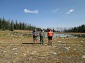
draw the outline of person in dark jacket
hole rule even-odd
[[[41,30],[39,34],[40,38],[40,44],[42,44],[43,46],[44,42],[44,37],[45,35],[43,30]]]

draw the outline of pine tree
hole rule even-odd
[[[10,26],[10,31],[13,31],[14,29],[14,23],[12,19]]]

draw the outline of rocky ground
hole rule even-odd
[[[53,46],[48,46],[47,43],[47,38],[45,38],[44,43],[44,45],[40,45],[39,43],[39,39],[37,43],[38,44],[33,44],[33,42],[31,34],[27,32],[21,32],[13,31],[15,32],[5,31],[0,31],[0,63],[85,63],[85,37],[81,38],[82,37],[76,38],[78,37],[57,37],[53,38]]]

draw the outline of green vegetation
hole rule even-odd
[[[23,22],[24,23],[20,22],[18,23],[16,19],[15,23],[12,19],[12,21],[8,20],[3,19],[5,18],[1,19],[0,17],[0,29],[4,31],[5,30],[11,30],[9,31],[18,30],[33,30],[34,29],[41,30],[41,28],[34,26],[30,24],[26,24]]]
[[[81,33],[85,33],[85,25],[83,23],[83,25],[76,27],[74,27],[68,30],[65,30],[65,32],[74,32]]]

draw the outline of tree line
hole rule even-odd
[[[64,31],[66,32],[76,32],[85,33],[85,24],[82,25],[77,27],[74,27],[67,30]]]
[[[27,24],[23,22],[24,23],[20,22],[18,23],[17,19],[16,21],[10,20],[5,20],[4,18],[0,18],[0,30],[4,30],[2,31],[7,30],[11,30],[9,31],[18,30],[32,30],[37,29],[39,31],[42,29],[39,27],[34,26],[28,23],[29,24]],[[71,28],[67,30],[66,28],[64,31],[65,32],[80,32],[85,33],[85,24],[82,25],[77,27],[75,27]],[[43,30],[45,31],[46,32],[50,29],[48,28]],[[54,32],[57,32],[55,31],[57,30],[53,29]]]
[[[30,24],[27,24],[23,22],[24,23],[20,22],[18,23],[17,19],[16,21],[10,20],[5,20],[4,18],[0,18],[0,30],[4,30],[2,31],[7,30],[11,30],[9,31],[18,30],[32,30],[37,29],[38,31],[42,29],[39,27],[34,26]]]

